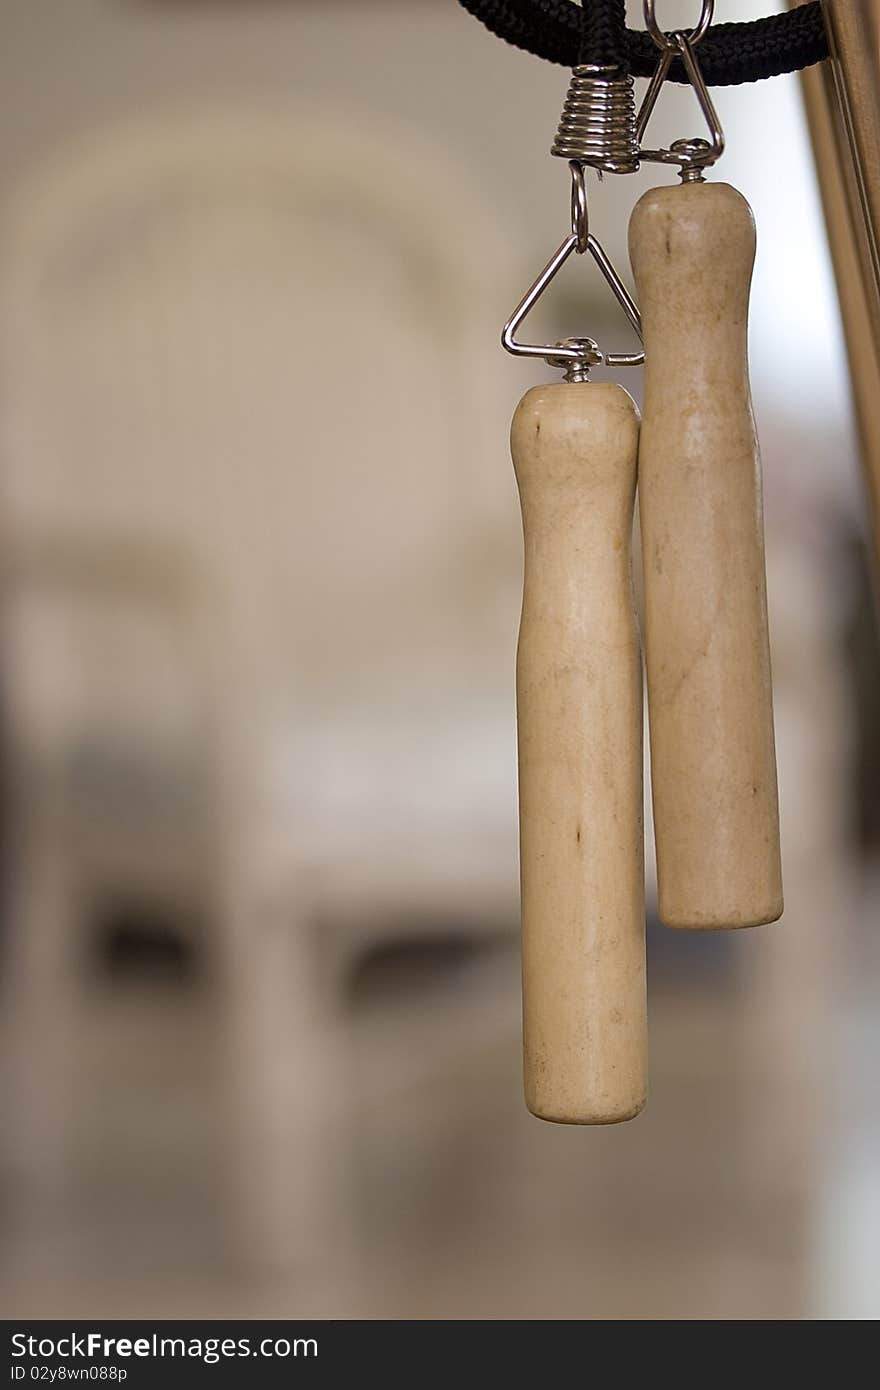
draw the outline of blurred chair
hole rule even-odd
[[[66,1171],[77,1013],[86,1003],[75,959],[92,912],[110,900],[164,901],[205,926],[203,948],[221,988],[230,1099],[228,1145],[237,1237],[258,1260],[288,1259],[311,1224],[321,1241],[338,1198],[322,1141],[342,1084],[334,1060],[334,1012],[344,971],[364,944],[444,922],[471,933],[516,923],[515,778],[512,666],[519,574],[518,522],[502,441],[489,434],[509,412],[493,362],[498,305],[487,267],[506,281],[502,239],[454,170],[403,132],[372,132],[353,117],[338,130],[282,110],[171,115],[107,133],[52,160],[10,192],[0,262],[0,346],[4,611],[2,677],[14,776],[10,993],[16,1004],[22,1158],[43,1196]]]

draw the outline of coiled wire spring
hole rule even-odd
[[[610,173],[634,172],[638,167],[639,160],[633,80],[614,67],[584,65],[574,67],[551,154]]]

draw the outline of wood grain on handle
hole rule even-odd
[[[748,299],[755,248],[754,222],[747,202],[728,184],[695,184],[651,189],[635,206],[630,225],[630,250],[643,322],[646,357],[645,401],[639,451],[639,498],[645,593],[645,641],[660,915],[667,926],[698,928],[741,927],[775,921],[783,910],[759,456],[750,398],[747,356]]]
[[[641,662],[631,582],[631,543],[639,416],[630,396],[616,384],[581,384],[539,386],[527,392],[514,415],[511,443],[522,508],[525,549],[524,597],[517,661],[523,967],[525,1091],[529,1110],[544,1119],[577,1124],[609,1123],[633,1118],[644,1107],[646,1088],[646,1043]]]

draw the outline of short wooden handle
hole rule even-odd
[[[660,916],[669,927],[713,928],[755,925],[778,919],[783,908],[765,575],[760,463],[749,390],[747,355],[748,300],[755,249],[754,223],[747,202],[728,184],[652,188],[637,204],[630,223],[630,252],[642,315],[646,356],[645,401],[639,453],[639,491],[645,590],[645,638]]]
[[[633,606],[630,560],[638,433],[638,411],[624,389],[612,384],[557,384],[530,389],[515,412],[511,441],[522,507],[525,549],[525,582],[517,664],[521,845],[525,1090],[529,1110],[547,1120],[585,1124],[627,1120],[642,1110],[646,1092],[646,1055],[641,660]]]

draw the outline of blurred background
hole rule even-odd
[[[762,441],[786,901],[783,922],[754,932],[687,935],[649,924],[651,1098],[636,1122],[595,1131],[545,1125],[526,1114],[520,1080],[514,665],[522,547],[506,429],[518,396],[551,370],[504,358],[499,325],[568,228],[568,172],[548,154],[568,74],[501,44],[451,0],[3,0],[0,66],[0,504],[3,880],[0,1297],[7,1316],[721,1319],[873,1318],[880,1310],[880,1093],[877,1088],[880,864],[880,658],[866,562],[864,502],[842,334],[797,76],[716,92],[729,149],[719,172],[751,200],[759,229],[751,336],[754,401]],[[593,268],[569,264],[534,330],[629,347],[629,329]],[[592,225],[622,268],[629,209],[643,188],[675,176],[654,166],[592,187]],[[666,89],[654,117],[655,144],[700,131],[692,94]],[[718,0],[717,21],[768,14],[773,0]],[[666,0],[664,26],[694,22],[694,0]]]

